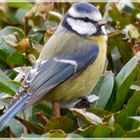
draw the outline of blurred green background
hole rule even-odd
[[[108,22],[106,29],[108,34],[107,63],[105,72],[91,94],[94,94],[100,97],[97,101],[84,111],[77,109],[62,109],[63,117],[58,119],[50,120],[51,112],[50,106],[46,102],[35,105],[24,112],[19,113],[17,117],[11,120],[8,126],[4,130],[0,132],[0,137],[48,137],[46,138],[55,137],[72,137],[76,138],[89,137],[140,137],[140,73],[139,69],[140,53],[140,3],[135,3],[128,0],[126,1],[120,1],[115,3],[111,2],[94,2],[92,4],[98,7],[102,14],[104,19]],[[15,93],[23,80],[26,73],[27,73],[38,57],[41,50],[44,45],[57,28],[66,11],[68,10],[72,3],[68,2],[64,3],[56,2],[41,3],[30,2],[18,2],[0,3],[0,114],[3,114],[4,106],[9,103],[9,101]]]

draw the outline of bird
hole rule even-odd
[[[100,78],[104,71],[106,59],[107,41],[107,34],[105,28],[106,21],[104,21],[102,16],[98,8],[91,4],[87,2],[78,2],[73,4],[69,9],[64,16],[57,29],[54,33],[49,39],[44,46],[38,58],[33,66],[26,76],[18,91],[15,95],[11,101],[4,114],[0,118],[0,130],[2,130],[7,124],[18,112],[22,111],[31,106],[42,101],[48,102],[52,104],[52,118],[56,118],[61,116],[60,109],[61,107],[65,107],[72,102],[77,100],[81,97],[90,95],[91,92]]]

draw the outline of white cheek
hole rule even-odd
[[[96,33],[97,30],[95,26],[93,25],[95,24],[85,22],[81,20],[76,20],[71,18],[67,18],[67,21],[69,25],[70,25],[72,29],[80,34],[85,35],[91,35],[95,33]]]

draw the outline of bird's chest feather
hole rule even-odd
[[[58,86],[54,89],[48,94],[47,95],[46,99],[50,101],[53,100],[64,102],[66,102],[73,99],[77,98],[80,96],[82,96],[90,94],[90,93],[98,81],[103,72],[105,64],[106,58],[106,41],[104,37],[102,36],[98,38],[98,39],[94,37],[94,41],[96,41],[99,46],[99,52],[97,57],[95,61],[84,70],[84,71],[77,75],[70,78]]]

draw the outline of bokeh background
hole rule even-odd
[[[0,132],[0,137],[48,137],[46,138],[55,137],[73,137],[77,138],[88,137],[140,137],[140,72],[139,68],[140,54],[140,3],[138,2],[124,1],[123,0],[116,2],[90,2],[94,5],[98,7],[102,14],[104,19],[108,22],[106,28],[108,35],[108,46],[106,66],[106,70],[94,90],[90,93],[100,97],[97,101],[88,108],[83,111],[78,109],[61,109],[63,117],[54,120],[50,120],[51,112],[50,106],[44,102],[33,106],[25,111],[20,113],[13,119],[10,122],[4,130]],[[61,20],[68,9],[72,4],[72,2],[39,2],[39,0],[36,2],[0,2],[0,114],[3,114],[5,107],[18,89],[27,73],[38,57],[40,52],[44,45],[57,28]]]

